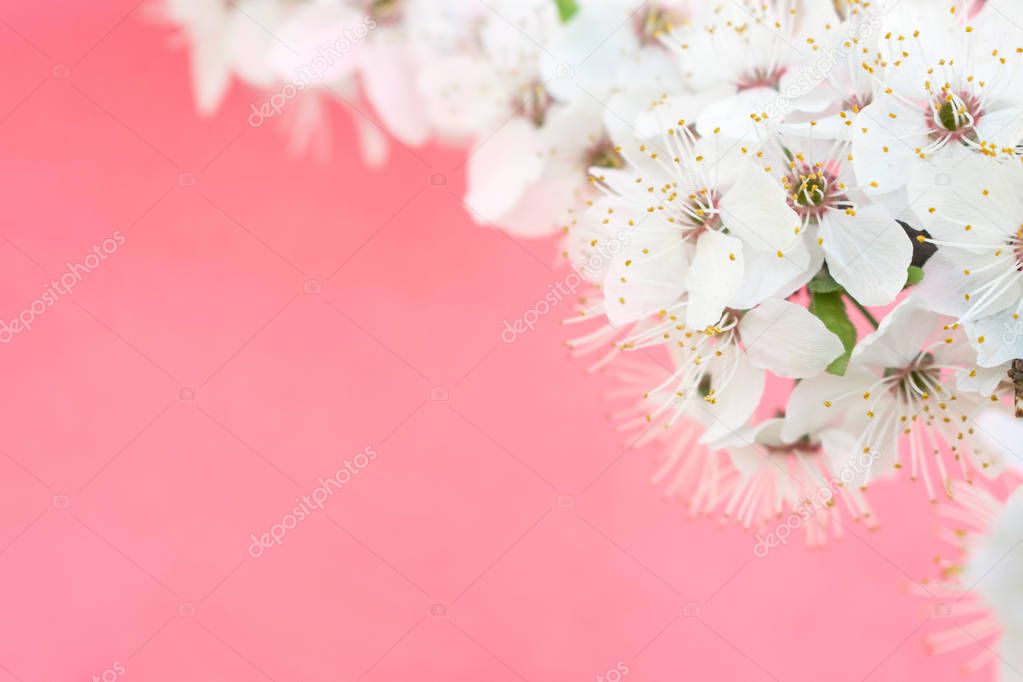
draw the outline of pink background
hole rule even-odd
[[[623,663],[631,680],[959,680],[967,654],[928,658],[920,636],[934,627],[934,606],[905,594],[908,581],[933,576],[935,516],[920,488],[904,482],[872,491],[882,531],[854,533],[824,550],[806,550],[799,541],[757,560],[749,533],[708,520],[691,521],[648,480],[657,466],[653,451],[626,452],[606,416],[606,382],[567,357],[559,308],[512,345],[501,342],[502,321],[521,317],[560,279],[554,241],[523,244],[471,223],[458,199],[464,184],[459,154],[438,149],[396,152],[386,169],[368,172],[355,155],[351,120],[337,112],[333,162],[288,158],[279,126],[248,127],[248,107],[263,97],[236,86],[219,116],[203,121],[194,114],[185,56],[134,0],[48,3],[0,2],[0,198],[0,319],[11,321],[66,269],[119,230],[127,242],[0,351],[4,395],[0,438],[0,681],[112,680],[592,680]],[[251,533],[264,533],[337,467],[368,446],[379,456],[316,512],[256,560],[247,554]],[[431,185],[435,173],[448,174],[447,186]]]

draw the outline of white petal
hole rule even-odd
[[[1000,383],[1006,379],[1008,371],[1008,363],[988,368],[975,368],[969,371],[963,370],[957,370],[957,384],[960,390],[978,394],[982,397],[990,398],[995,392]]]
[[[273,19],[269,16],[255,17],[247,12],[243,17],[268,39],[266,63],[274,69],[276,78],[293,79],[297,73],[313,73],[315,84],[329,83],[342,80],[351,75],[358,65],[360,51],[369,47],[369,41],[351,42],[343,39],[348,51],[343,52],[336,47],[346,28],[362,24],[362,18],[353,8],[341,3],[305,3],[291,7],[287,14]],[[278,14],[286,8],[280,3],[256,2],[262,12],[272,11],[276,5]],[[309,69],[315,63],[317,70]]]
[[[719,386],[720,376],[712,376],[711,388],[715,391],[715,400],[713,404],[701,401],[699,410],[703,422],[707,424],[707,429],[700,441],[702,443],[710,443],[737,432],[749,422],[761,400],[766,383],[766,372],[752,365],[744,352],[736,350],[730,356],[730,361],[722,364],[721,374],[733,374],[732,379],[726,386]]]
[[[720,205],[723,220],[730,233],[741,239],[752,248],[772,253],[785,252],[795,244],[800,229],[800,219],[793,209],[789,206],[784,188],[761,167],[749,161],[743,161],[735,185],[721,198]]]
[[[674,305],[685,290],[691,250],[680,236],[677,227],[656,217],[649,217],[636,228],[625,235],[621,242],[628,240],[621,252],[614,259],[605,279],[605,296],[608,318],[615,324],[628,324]]]
[[[770,456],[764,447],[782,446],[786,444],[780,438],[782,419],[770,419],[751,427],[745,427],[710,445],[712,447],[726,449],[730,459],[744,477],[750,477],[767,467],[773,467]]]
[[[868,481],[871,473],[876,473],[875,468],[877,464],[871,455],[864,453],[858,445],[856,436],[847,431],[838,429],[825,429],[820,434],[821,445],[828,462],[829,468],[834,480],[847,486],[863,487]]]
[[[940,314],[960,318],[970,310],[971,305],[967,297],[970,291],[975,290],[975,278],[965,275],[966,271],[975,271],[983,267],[984,260],[982,256],[972,255],[963,250],[953,249],[939,249],[928,261],[924,268],[925,278],[915,289],[915,295],[930,309]]]
[[[910,166],[917,158],[916,149],[925,147],[928,142],[925,114],[903,103],[893,95],[883,95],[861,110],[854,123],[853,144],[854,168],[859,182],[879,192],[888,192],[905,185]]]
[[[975,421],[976,430],[984,441],[996,452],[1002,455],[1006,465],[1018,471],[1023,472],[1023,420],[1015,418],[1006,412],[995,410],[988,410],[981,414]]]
[[[750,115],[763,115],[772,104],[779,99],[779,93],[772,88],[762,87],[755,87],[743,91],[709,105],[697,119],[697,128],[701,136],[706,138],[714,135],[717,129],[721,135],[732,140],[755,144],[757,140],[757,129]]]
[[[1011,106],[1006,108],[987,112],[975,126],[979,142],[985,142],[999,150],[1007,148],[1014,149],[1023,139],[1023,107],[1017,106]]]
[[[425,143],[430,134],[424,105],[418,93],[414,64],[411,56],[397,45],[367,45],[362,53],[372,67],[362,69],[362,82],[367,98],[387,128],[399,140],[405,144],[415,146]]]
[[[926,309],[914,295],[896,306],[881,322],[880,327],[862,339],[857,346],[853,354],[853,360],[858,363],[883,368],[896,368],[909,366],[942,326],[942,320]]]
[[[662,102],[658,101],[655,105],[639,114],[636,119],[635,124],[640,136],[646,138],[661,136],[667,130],[677,127],[680,120],[690,123],[695,122],[700,115],[709,105],[727,97],[731,95],[731,89],[725,85],[706,91],[692,93],[671,97]]]
[[[977,244],[969,249],[978,253],[990,253],[990,244],[1004,242],[1019,227],[1011,221],[1005,221],[1005,216],[1023,216],[1023,202],[1017,189],[1023,180],[1023,171],[1014,164],[1007,165],[995,162],[979,154],[971,154],[958,160],[941,158],[927,164],[919,164],[914,168],[909,185],[909,192],[930,233],[936,238],[961,244]]]
[[[1023,319],[1014,316],[1010,310],[1005,312],[973,322],[966,323],[965,328],[971,344],[977,352],[977,362],[982,367],[995,367],[1016,359],[1023,357]]]
[[[353,118],[356,128],[363,160],[370,168],[380,168],[386,163],[389,152],[389,142],[383,132],[372,122],[356,114]]]
[[[729,307],[741,310],[746,310],[754,307],[769,298],[787,298],[805,286],[821,268],[824,263],[824,252],[815,246],[812,250],[807,248],[805,238],[801,237],[795,246],[785,253],[781,259],[776,254],[752,249],[745,251],[744,278],[741,286],[729,303]]]
[[[790,394],[786,409],[785,424],[781,435],[788,442],[794,442],[808,435],[816,434],[827,425],[841,422],[848,416],[845,407],[867,387],[874,383],[875,379],[873,375],[865,372],[862,368],[851,367],[845,376],[825,374],[798,383]],[[848,396],[841,400],[841,396]]]
[[[196,41],[191,58],[191,66],[197,106],[199,113],[206,115],[212,114],[221,103],[229,85],[231,73],[224,47],[218,37]]]
[[[467,172],[467,192],[465,201],[477,223],[496,222],[516,205],[528,186],[539,179],[544,165],[538,153],[538,138],[535,128],[526,120],[516,119],[509,122],[477,148],[470,151]]]
[[[694,329],[702,329],[715,324],[719,321],[729,301],[738,290],[743,276],[743,243],[739,240],[711,230],[703,234],[698,240],[694,257],[686,279],[689,296],[689,307],[687,311],[687,324]]]
[[[912,261],[913,249],[910,239],[901,226],[883,208],[876,206],[865,206],[852,215],[839,211],[830,211],[821,223],[821,235],[831,274],[852,296],[865,306],[882,306],[893,302],[905,285],[908,268]]]
[[[769,370],[778,376],[790,378],[809,378],[824,372],[830,363],[843,354],[845,349],[840,339],[825,327],[822,321],[803,307],[780,299],[769,299],[743,316],[739,329],[750,360],[754,365]]]
[[[568,211],[574,199],[578,197],[579,187],[586,185],[583,180],[570,177],[561,176],[545,178],[526,187],[519,202],[497,220],[496,224],[509,234],[517,238],[541,238],[555,234],[569,217]]]

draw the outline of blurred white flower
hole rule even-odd
[[[1021,682],[1023,679],[1023,600],[1023,553],[1019,547],[1023,531],[1023,488],[1018,488],[1004,503],[986,489],[957,482],[953,489],[954,502],[942,507],[945,523],[940,537],[956,550],[953,558],[937,557],[936,562],[943,573],[939,582],[914,583],[909,590],[915,595],[930,600],[939,624],[946,618],[952,619],[951,626],[926,635],[925,641],[931,653],[942,654],[959,650],[975,652],[966,667],[970,673],[992,665],[998,672],[997,679],[1003,682]]]
[[[807,434],[795,441],[786,440],[782,435],[784,419],[770,419],[727,436],[713,445],[724,449],[741,475],[724,503],[724,514],[749,529],[770,530],[772,524],[785,524],[791,526],[789,516],[797,519],[810,546],[824,545],[830,537],[843,537],[843,519],[860,522],[870,530],[877,529],[877,520],[863,493],[854,486],[845,486],[857,476],[858,469],[844,469],[848,464],[845,454],[853,436],[838,429],[827,429],[817,434]],[[860,469],[869,465],[869,458],[864,456]]]

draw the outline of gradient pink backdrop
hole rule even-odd
[[[606,382],[567,357],[559,309],[514,344],[501,343],[502,320],[521,317],[560,278],[554,241],[523,244],[471,223],[458,199],[464,184],[459,154],[439,149],[402,151],[380,172],[367,171],[355,153],[351,119],[336,114],[333,162],[288,158],[279,126],[248,127],[248,109],[261,96],[236,86],[221,113],[209,121],[195,116],[185,56],[135,0],[36,3],[0,2],[0,197],[0,319],[14,319],[55,278],[118,230],[126,243],[0,351],[4,399],[0,420],[0,681],[141,680],[530,680],[595,680],[622,661],[632,680],[958,680],[966,656],[927,657],[919,637],[933,626],[934,607],[905,594],[907,581],[933,576],[935,517],[918,487],[902,483],[872,491],[883,529],[855,534],[821,552],[793,544],[754,559],[752,538],[735,527],[690,519],[648,482],[656,466],[654,452],[626,452],[606,417]],[[347,459],[368,446],[379,456],[319,511],[256,560],[247,554],[250,533],[263,533]],[[446,187],[430,183],[436,173],[448,175]]]

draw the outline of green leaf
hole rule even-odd
[[[846,373],[852,352],[857,342],[857,330],[849,317],[842,291],[812,293],[810,311],[823,322],[826,328],[839,337],[845,348],[845,353],[831,363],[827,370],[831,374],[842,376]]]
[[[566,23],[580,10],[576,0],[554,0],[556,4],[562,23]]]
[[[829,293],[841,291],[842,289],[841,285],[836,282],[830,274],[826,266],[809,282],[808,287],[811,293]]]
[[[924,270],[922,268],[915,266],[910,266],[908,269],[908,274],[906,286],[914,286],[923,281],[925,274]]]

